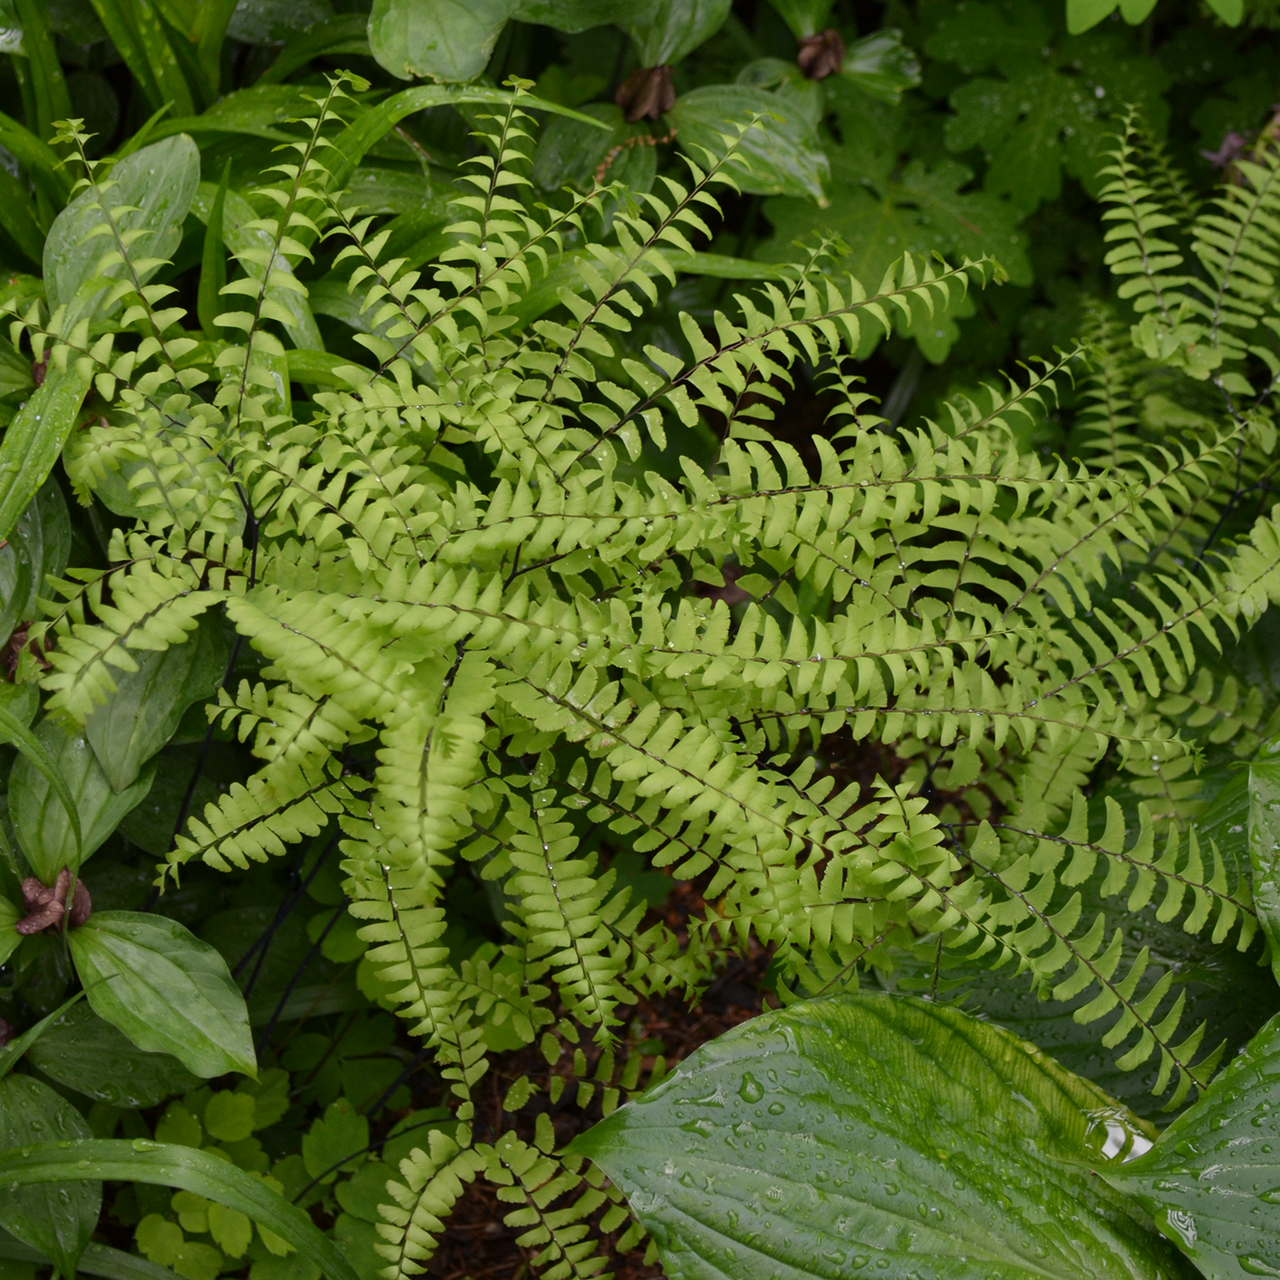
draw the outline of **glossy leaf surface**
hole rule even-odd
[[[1271,1020],[1205,1091],[1202,1098],[1164,1131],[1152,1150],[1123,1167],[1103,1170],[1108,1181],[1143,1205],[1163,1233],[1188,1255],[1207,1280],[1243,1280],[1247,1277],[1280,1275],[1280,1074],[1280,1017]]]
[[[119,1107],[149,1107],[177,1094],[196,1088],[201,1082],[171,1055],[140,1050],[122,1032],[81,1003],[58,1016],[28,1050],[27,1061],[57,1083],[106,1104]]]
[[[1177,1259],[1142,1225],[1140,1212],[1091,1176],[1084,1163],[1149,1140],[1150,1130],[1092,1085],[1073,1076],[1026,1042],[954,1009],[911,999],[864,994],[805,1003],[759,1017],[701,1048],[645,1097],[621,1109],[571,1144],[570,1151],[589,1156],[620,1186],[661,1247],[669,1275],[679,1280],[778,1275],[842,1280],[851,1275],[943,1275],[960,1280],[1026,1277],[1166,1277],[1179,1274]]]
[[[830,176],[830,162],[820,149],[814,128],[797,109],[778,96],[760,89],[742,85],[701,87],[679,97],[670,114],[680,145],[689,151],[700,164],[705,160],[700,147],[720,157],[731,144],[734,152],[725,168],[746,192],[823,198]],[[755,122],[737,142],[738,127],[748,125]]]
[[[72,955],[93,1009],[143,1050],[171,1054],[198,1076],[211,1077],[234,1071],[256,1076],[256,1063],[245,1002],[219,953],[178,924],[162,916],[118,911],[95,913],[86,924],[67,933]]]
[[[1280,763],[1273,759],[1260,758],[1251,764],[1248,774],[1248,852],[1253,875],[1254,902],[1262,928],[1270,943],[1273,969],[1280,976]]]
[[[10,780],[9,807],[18,838],[36,877],[51,885],[63,866],[82,864],[95,852],[123,818],[148,793],[154,772],[146,769],[118,794],[112,787],[85,735],[71,733],[58,722],[47,717],[35,727],[34,736],[56,769],[57,775],[73,799],[83,841],[77,854],[75,830],[55,786],[43,772],[25,756],[15,766]]]
[[[466,82],[483,72],[496,41],[512,12],[511,0],[374,0],[369,23],[370,47],[379,64],[401,79],[424,77],[447,82]]]
[[[182,224],[194,198],[200,174],[199,153],[191,137],[180,135],[146,146],[119,162],[110,173],[114,183],[103,196],[109,203],[115,228],[122,234],[144,230],[136,256],[152,262],[137,275],[143,283],[172,255],[181,239]],[[100,260],[113,245],[113,237],[100,231],[109,224],[92,189],[82,191],[58,216],[50,230],[44,249],[44,275],[51,307],[69,304],[76,318],[95,315],[105,303],[109,287],[106,283],[82,293],[82,287],[100,275],[109,281],[122,277],[126,266],[120,261],[99,272]]]
[[[78,1181],[16,1186],[0,1175],[0,1227],[52,1258],[64,1276],[73,1275],[78,1258],[96,1225],[102,1200],[101,1181]],[[20,1147],[33,1143],[67,1142],[89,1138],[89,1128],[74,1107],[46,1085],[27,1075],[12,1073],[0,1080],[0,1148]]]
[[[211,1154],[197,1149],[142,1140],[87,1140],[64,1143],[47,1143],[0,1151],[0,1185],[31,1186],[72,1177],[132,1181],[184,1189],[240,1212],[272,1231],[333,1280],[359,1280],[354,1270],[330,1240],[323,1236],[306,1215],[260,1179]]]
[[[636,45],[641,65],[647,67],[676,63],[712,36],[723,24],[731,7],[731,0],[649,0],[645,3],[622,7],[621,15],[614,19],[632,38]]]
[[[46,483],[21,515],[0,551],[0,637],[7,637],[20,622],[36,620],[39,616],[36,601],[39,595],[47,596],[50,590],[45,581],[46,575],[60,575],[66,566],[71,542],[71,528],[65,500],[56,483]]]
[[[112,788],[119,793],[134,784],[144,764],[169,741],[187,707],[212,695],[223,675],[227,658],[227,644],[215,618],[206,615],[185,641],[161,651],[135,650],[130,653],[137,670],[115,672],[116,690],[105,705],[96,709],[85,724],[85,734]]]

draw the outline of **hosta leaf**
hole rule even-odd
[[[14,925],[22,918],[23,912],[5,897],[0,896],[0,965],[6,961],[22,940],[22,935],[16,932]]]
[[[1280,1275],[1280,1081],[1280,1017],[1272,1019],[1205,1091],[1200,1100],[1167,1128],[1149,1153],[1121,1167],[1102,1170],[1108,1182],[1135,1198],[1151,1214],[1160,1230],[1193,1260],[1207,1280],[1243,1280],[1248,1277]]]
[[[954,1009],[905,998],[863,994],[804,1003],[757,1018],[698,1050],[647,1096],[624,1107],[571,1144],[569,1151],[589,1156],[622,1188],[663,1252],[668,1274],[681,1280],[768,1275],[841,1280],[851,1275],[945,1275],[956,1280],[1039,1277],[1165,1277],[1180,1274],[1175,1255],[1147,1230],[1136,1207],[1109,1191],[1084,1166],[1113,1148],[1145,1143],[1152,1131],[1101,1092],[1014,1036]]]
[[[52,1258],[64,1277],[73,1275],[77,1261],[97,1223],[102,1197],[101,1181],[51,1182],[35,1186],[5,1186],[7,1180],[0,1176],[0,1227]],[[20,1147],[31,1143],[66,1142],[90,1137],[88,1126],[72,1105],[46,1085],[27,1075],[12,1073],[0,1080],[0,1148]]]
[[[256,1076],[256,1063],[244,1000],[219,953],[175,922],[160,916],[120,911],[95,913],[85,925],[67,932],[71,953],[93,1009],[143,1050],[171,1054],[198,1076],[211,1077],[234,1071]]]
[[[27,1053],[28,1061],[55,1082],[98,1101],[119,1107],[147,1107],[197,1087],[200,1082],[173,1055],[142,1051],[115,1027],[81,1003],[54,1020]]]
[[[227,645],[217,619],[207,614],[185,642],[160,651],[135,650],[131,654],[138,667],[134,672],[118,671],[113,674],[117,688],[105,705],[96,709],[85,724],[85,734],[114,791],[121,792],[135,781],[144,763],[163,747],[173,735],[187,706],[210,696],[216,689],[226,667]]]
[[[1270,944],[1273,970],[1280,976],[1280,762],[1259,758],[1250,765],[1248,776],[1249,811],[1247,828],[1249,857],[1252,869],[1254,901],[1262,929]]]
[[[83,840],[78,853],[73,825],[55,787],[44,773],[24,755],[14,767],[10,778],[9,805],[17,836],[35,875],[46,884],[52,884],[63,866],[83,864],[149,790],[154,770],[146,769],[128,786],[117,794],[84,735],[71,733],[56,721],[46,718],[34,729],[34,739],[43,747],[63,786],[73,799]]]
[[[210,1153],[192,1148],[138,1140],[92,1140],[36,1144],[0,1152],[0,1185],[29,1186],[72,1177],[139,1182],[188,1190],[248,1216],[293,1246],[307,1261],[320,1268],[331,1280],[359,1280],[355,1272],[333,1243],[316,1228],[306,1214],[257,1177]]]

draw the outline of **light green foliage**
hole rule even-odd
[[[599,1094],[608,1112],[639,1086],[639,1056],[617,1065],[612,1045],[624,1008],[646,994],[694,994],[722,957],[754,940],[770,949],[784,998],[837,990],[901,957],[992,967],[1066,1003],[1126,1071],[1154,1063],[1154,1091],[1181,1105],[1220,1059],[1168,974],[1125,943],[1125,916],[1153,903],[1158,920],[1245,950],[1258,930],[1246,866],[1191,828],[1180,784],[1208,723],[1243,741],[1262,721],[1219,660],[1280,593],[1280,529],[1261,513],[1233,544],[1204,552],[1246,461],[1261,476],[1275,444],[1267,403],[1235,418],[1206,403],[1209,433],[1134,382],[1157,373],[1197,387],[1186,325],[1220,364],[1239,359],[1269,225],[1243,186],[1197,224],[1201,257],[1221,278],[1216,312],[1166,264],[1137,278],[1157,349],[1133,358],[1104,316],[1087,346],[945,405],[937,420],[889,431],[845,362],[895,327],[927,324],[999,272],[988,260],[900,257],[866,280],[834,269],[822,246],[752,291],[735,291],[703,325],[681,315],[679,353],[632,335],[715,215],[747,126],[644,196],[601,187],[549,210],[529,197],[533,140],[520,93],[497,94],[432,270],[387,255],[389,232],[342,193],[355,104],[335,80],[254,199],[266,213],[232,249],[246,269],[222,290],[224,341],[200,347],[144,288],[129,295],[144,344],[118,357],[107,334],[82,358],[110,407],[111,433],[85,433],[71,453],[76,481],[91,495],[139,458],[157,461],[129,481],[136,522],[112,533],[106,569],[65,576],[39,636],[54,639],[46,711],[79,722],[124,691],[129,652],[196,644],[204,615],[224,616],[261,660],[253,675],[220,690],[210,718],[252,748],[258,770],[191,815],[166,858],[169,884],[192,862],[242,872],[324,832],[339,833],[343,885],[365,952],[362,979],[428,1047],[455,1109],[392,1181],[378,1245],[392,1278],[422,1271],[451,1206],[477,1176],[492,1184],[548,1276],[593,1273],[586,1219],[622,1213],[542,1127],[534,1140],[475,1138],[475,1101],[495,1045],[571,1052],[580,1104]],[[304,293],[299,268],[331,246],[369,328],[355,337],[373,364],[326,363],[307,400],[295,400],[290,311],[272,293]],[[641,903],[585,839],[595,827],[674,880],[700,879],[705,909],[680,937]],[[206,1074],[250,1065],[246,1031],[227,1001],[224,1027],[147,1029],[137,994],[128,1034]],[[468,863],[501,903],[503,939],[461,960],[450,947],[445,886]],[[808,460],[770,431],[798,360],[816,368],[834,406]],[[1158,233],[1141,190],[1176,189],[1165,166],[1142,178],[1127,139],[1109,177],[1123,271],[1133,236]],[[303,1171],[321,1183],[360,1155],[363,1119],[337,1101],[303,1141]],[[896,782],[838,782],[813,752],[839,732],[856,744],[891,746],[909,764]],[[1055,458],[1019,445],[1075,376],[1087,387],[1079,456]],[[1170,788],[1093,805],[1082,790],[1103,757]],[[706,427],[717,436],[709,466],[684,458],[671,478],[651,467],[671,434]],[[69,937],[83,967],[140,926],[98,916]],[[63,351],[73,342],[38,305],[15,320],[14,337]],[[1222,218],[1254,229],[1251,256],[1219,266]],[[89,993],[95,1010],[124,1027],[125,1018],[104,986]],[[231,1257],[244,1232],[201,1218]],[[197,1146],[213,1121],[171,1116]],[[523,301],[555,278],[554,308]],[[720,599],[731,566],[745,602]],[[178,968],[205,960],[184,942]]]

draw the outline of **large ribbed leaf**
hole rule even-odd
[[[1146,1144],[1151,1130],[1094,1086],[1072,1075],[1023,1040],[953,1008],[905,998],[863,994],[800,1004],[756,1019],[701,1048],[656,1088],[577,1139],[569,1150],[589,1156],[626,1192],[637,1215],[658,1240],[670,1280],[721,1280],[725,1277],[843,1280],[856,1275],[980,1280],[1160,1278],[1184,1274],[1179,1257],[1146,1226],[1140,1210],[1093,1175],[1087,1165]]]
[[[1280,1276],[1280,1016],[1272,1019],[1203,1093],[1199,1101],[1166,1129],[1152,1150],[1136,1161],[1103,1172],[1109,1182],[1137,1200],[1152,1215],[1159,1229],[1184,1251],[1208,1280],[1242,1280],[1246,1277]]]

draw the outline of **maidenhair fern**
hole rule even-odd
[[[606,1111],[638,1086],[638,1059],[615,1065],[610,1044],[627,1008],[646,993],[695,994],[723,956],[754,940],[773,949],[783,995],[831,990],[915,954],[945,964],[1005,965],[1059,1000],[1088,997],[1077,1013],[1129,1070],[1153,1060],[1174,1105],[1209,1077],[1219,1054],[1143,954],[1126,959],[1125,914],[1144,908],[1245,950],[1258,929],[1245,870],[1188,826],[1196,758],[1189,733],[1252,745],[1266,709],[1217,658],[1280,593],[1280,527],[1256,507],[1275,452],[1269,393],[1241,371],[1252,358],[1280,376],[1269,298],[1275,156],[1240,162],[1244,180],[1191,223],[1164,164],[1150,172],[1131,126],[1109,169],[1114,267],[1140,314],[1131,353],[1115,318],[1099,310],[1083,346],[906,430],[878,418],[847,364],[861,337],[944,308],[997,271],[993,263],[902,260],[880,282],[833,276],[822,248],[700,325],[685,315],[681,353],[632,342],[633,327],[718,211],[714,190],[733,185],[722,154],[640,198],[607,187],[544,209],[526,181],[532,124],[516,93],[486,129],[438,264],[426,275],[385,254],[387,235],[341,192],[343,85],[337,81],[258,200],[258,248],[245,251],[215,319],[229,340],[195,344],[140,260],[114,288],[140,341],[123,353],[63,312],[14,312],[13,335],[94,383],[104,411],[68,445],[66,467],[83,494],[108,491],[134,527],[113,533],[107,569],[60,582],[43,627],[49,712],[82,722],[139,653],[183,643],[203,614],[219,610],[262,661],[256,678],[220,690],[210,718],[252,745],[260,769],[185,821],[161,883],[195,859],[230,872],[338,828],[347,891],[382,997],[427,1044],[454,1096],[456,1135],[436,1131],[391,1185],[381,1233],[388,1278],[421,1273],[465,1184],[489,1181],[545,1277],[592,1275],[602,1266],[585,1224],[622,1225],[615,1191],[592,1184],[544,1126],[532,1141],[472,1132],[490,1024],[570,1068],[582,1101],[602,1089]],[[319,239],[337,239],[367,314],[373,368],[292,352],[288,298]],[[596,831],[676,879],[696,881],[707,908],[683,936],[653,922],[594,850]],[[473,864],[504,906],[505,943],[455,964],[443,893],[460,862]],[[770,430],[800,363],[827,381],[833,426],[805,459]],[[1072,377],[1084,388],[1070,458],[1020,449],[1018,426],[1054,412]],[[669,479],[652,466],[671,428],[702,422],[719,434],[714,462]],[[838,782],[821,755],[835,735],[906,762],[868,788]],[[1107,755],[1143,779],[1137,812],[1085,799],[1090,773]],[[1169,412],[1170,389],[1200,379],[1226,399],[1210,433]],[[553,272],[569,269],[551,310],[529,299]],[[132,262],[133,245],[119,236],[104,261]],[[526,1077],[507,1099],[514,1111],[539,1087]],[[719,599],[731,566],[745,603]],[[109,189],[86,164],[109,221]]]

